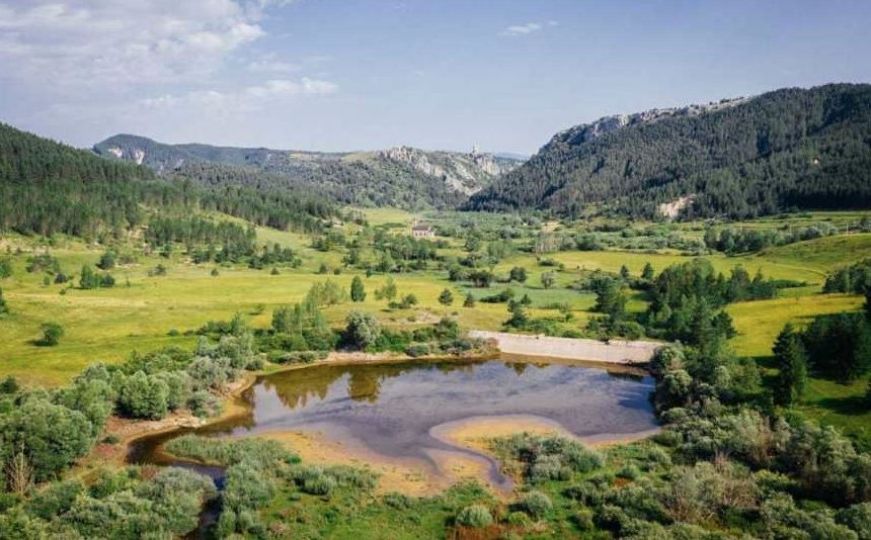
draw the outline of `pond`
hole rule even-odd
[[[444,448],[446,444],[432,435],[432,430],[443,424],[472,417],[512,415],[536,416],[558,424],[575,435],[589,439],[638,433],[656,428],[656,423],[648,397],[653,388],[652,377],[570,365],[536,364],[504,361],[466,362],[445,361],[346,365],[326,365],[282,372],[262,377],[241,398],[250,406],[250,414],[199,429],[177,431],[140,440],[131,450],[131,462],[162,462],[153,452],[167,439],[192,431],[206,435],[244,435],[286,430],[315,430],[340,439],[351,439],[384,456],[425,458],[427,448]]]
[[[656,422],[648,396],[653,389],[653,378],[640,373],[620,373],[593,367],[494,360],[478,362],[458,361],[341,365],[321,365],[263,376],[241,397],[248,406],[247,414],[198,429],[185,429],[141,439],[130,448],[130,462],[188,466],[212,476],[220,486],[221,469],[182,463],[160,451],[165,441],[189,432],[212,436],[236,436],[307,430],[389,460],[415,460],[437,467],[433,454],[447,452],[470,454],[488,462],[490,484],[510,489],[510,481],[502,476],[497,465],[490,458],[453,444],[440,435],[443,427],[469,419],[517,417],[538,419],[590,441],[599,438],[619,438],[656,429]]]

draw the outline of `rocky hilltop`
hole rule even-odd
[[[676,108],[658,108],[631,114],[620,114],[603,117],[591,123],[574,126],[556,134],[548,144],[561,143],[576,145],[587,142],[626,127],[652,123],[664,119],[686,117],[692,117],[733,107],[746,101],[750,98],[740,97],[741,98],[726,99],[705,104],[697,104]]]
[[[406,164],[426,175],[442,179],[450,189],[469,195],[474,194],[488,184],[494,178],[517,167],[521,163],[515,160],[495,157],[491,154],[481,153],[475,150],[468,154],[454,152],[434,151],[426,151],[406,146],[400,146],[377,152],[379,158]]]
[[[329,153],[261,148],[222,147],[199,144],[165,144],[140,136],[120,134],[95,144],[92,151],[106,158],[130,161],[147,166],[161,175],[182,176],[207,184],[225,182],[240,183],[304,185],[329,194],[344,202],[363,205],[393,205],[407,208],[452,207],[462,203],[469,196],[484,188],[500,175],[517,168],[523,161],[480,152],[475,149],[471,152],[429,151],[403,146],[378,151]]]

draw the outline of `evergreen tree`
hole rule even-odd
[[[445,306],[450,306],[453,302],[453,296],[452,292],[448,289],[444,289],[441,293],[438,298],[439,303]]]
[[[840,314],[818,316],[802,334],[802,340],[807,351],[810,366],[815,374],[836,379],[842,382],[852,382],[871,371],[871,325],[863,313],[839,313]]]
[[[799,333],[795,331],[791,324],[787,324],[778,336],[773,349],[777,366],[779,371],[774,386],[774,398],[776,403],[787,406],[794,405],[800,401],[804,393],[807,382],[807,356]]]
[[[504,324],[509,327],[519,329],[525,327],[528,322],[528,316],[526,312],[525,307],[522,303],[511,300],[508,305],[508,309],[511,316]]]
[[[630,272],[627,266],[626,265],[622,265],[619,271],[620,276],[625,280],[628,280],[631,276]]]
[[[83,265],[80,276],[80,288],[85,289],[90,289],[97,288],[99,285],[98,279],[95,274],[92,268],[87,265]]]
[[[600,282],[595,286],[596,298],[596,303],[593,309],[598,312],[606,314],[612,322],[617,322],[624,319],[626,314],[626,305],[627,299],[623,290],[624,284],[619,280],[611,278],[606,278]]]
[[[643,268],[641,276],[644,280],[651,281],[654,279],[655,275],[653,267],[648,261]]]
[[[350,292],[351,300],[354,302],[362,302],[366,299],[366,294],[364,284],[360,276],[355,276],[352,281],[351,286]]]
[[[468,293],[465,298],[464,300],[463,307],[470,308],[475,307],[476,301],[474,296],[470,293]]]
[[[115,267],[116,261],[116,256],[113,250],[108,250],[102,254],[98,263],[97,262],[97,267],[103,270],[109,270]]]
[[[3,295],[3,292],[1,287],[0,290],[0,315],[4,314],[9,313],[9,310],[8,305]]]

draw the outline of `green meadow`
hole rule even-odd
[[[113,288],[88,290],[43,282],[43,274],[25,272],[27,256],[47,250],[58,258],[65,273],[77,274],[83,264],[95,265],[104,249],[72,239],[54,239],[50,247],[33,239],[12,235],[4,238],[2,248],[13,254],[13,275],[0,283],[12,313],[0,318],[0,376],[13,375],[28,384],[61,385],[90,363],[122,361],[135,351],[144,352],[168,346],[189,346],[196,340],[192,332],[210,320],[226,320],[238,312],[254,327],[267,327],[275,307],[301,300],[312,285],[329,279],[347,290],[354,275],[362,275],[368,296],[361,304],[345,302],[325,310],[331,323],[338,327],[352,308],[375,313],[385,325],[408,327],[430,323],[445,315],[454,315],[465,329],[499,329],[507,317],[506,304],[477,302],[474,308],[462,308],[462,299],[469,293],[479,299],[510,287],[518,297],[527,294],[532,299],[531,316],[554,314],[553,305],[568,304],[573,314],[569,324],[581,329],[592,315],[594,294],[566,289],[587,270],[618,271],[624,265],[636,276],[648,262],[658,271],[693,258],[673,250],[645,251],[560,251],[546,255],[564,267],[556,273],[556,285],[545,290],[539,277],[556,269],[540,265],[536,255],[518,250],[506,256],[492,268],[498,276],[519,265],[528,271],[526,283],[494,284],[490,288],[479,289],[448,281],[444,269],[392,274],[401,296],[412,292],[420,302],[411,309],[388,309],[385,301],[376,300],[374,290],[384,284],[388,276],[376,273],[369,277],[342,267],[343,249],[323,252],[313,249],[307,235],[258,227],[258,244],[292,247],[303,261],[299,267],[279,266],[277,276],[268,268],[257,270],[238,265],[194,265],[179,250],[168,259],[154,254],[136,253],[136,261],[111,270],[118,283]],[[821,286],[828,271],[871,256],[871,234],[851,234],[826,237],[768,249],[753,255],[729,256],[720,253],[704,255],[718,271],[727,273],[740,264],[752,274],[760,270],[766,277],[804,282],[805,286],[783,290],[777,299],[732,304],[727,309],[739,334],[730,343],[737,355],[754,357],[765,366],[775,338],[787,321],[803,326],[818,315],[860,309],[863,299],[856,295],[821,294]],[[813,379],[803,408],[812,416],[860,434],[871,418],[856,402],[864,395],[867,380],[848,385]],[[370,224],[401,233],[420,216],[394,209],[360,210]],[[50,321],[62,324],[66,333],[57,347],[37,346],[41,324]],[[443,218],[433,214],[421,216],[429,222],[468,219],[490,220],[494,217],[452,213]],[[454,239],[440,253],[455,256],[463,254],[461,241]],[[446,308],[436,300],[443,289],[453,290],[455,302]],[[629,311],[641,312],[647,307],[639,294],[630,297]],[[862,217],[852,212],[844,216],[829,213],[826,218],[839,223]],[[782,227],[782,221],[772,219],[749,225]],[[166,275],[154,276],[148,273],[160,263],[167,268]],[[700,228],[682,224],[677,229],[691,232]],[[327,274],[318,273],[323,264],[330,268]],[[360,228],[347,223],[346,233]]]

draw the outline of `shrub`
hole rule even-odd
[[[225,506],[237,512],[247,509],[256,509],[262,507],[270,501],[274,493],[275,488],[271,479],[250,461],[243,461],[227,468],[226,482],[222,499]]]
[[[543,517],[552,510],[553,506],[549,497],[540,491],[533,490],[525,494],[518,503],[519,507],[533,518],[539,519]]]
[[[593,514],[591,510],[585,508],[577,511],[572,515],[571,519],[575,523],[576,527],[582,531],[588,531],[594,529]]]
[[[529,517],[526,513],[519,511],[513,511],[508,514],[507,519],[508,524],[519,527],[523,527],[529,525],[530,522]]]
[[[0,450],[4,453],[12,449],[22,449],[32,469],[34,481],[45,481],[68,466],[90,449],[92,442],[93,427],[84,414],[50,402],[41,397],[31,396],[8,414],[0,418],[0,431],[3,435],[3,446]]]
[[[69,510],[77,497],[84,492],[84,485],[78,480],[74,479],[56,483],[50,485],[45,489],[36,492],[27,503],[26,507],[29,513],[33,514],[43,519],[48,520]]]
[[[336,485],[336,481],[331,477],[324,475],[314,477],[306,478],[301,489],[306,493],[314,495],[320,495],[322,496],[330,494]]]
[[[413,503],[412,499],[408,496],[404,494],[396,492],[391,492],[384,495],[383,500],[384,503],[394,509],[403,510],[411,507]]]
[[[407,355],[413,357],[417,357],[424,356],[430,353],[430,348],[428,344],[423,343],[419,343],[410,345],[405,351]]]
[[[118,393],[117,403],[119,411],[124,415],[134,418],[161,419],[167,414],[169,407],[169,387],[162,377],[146,375],[142,370],[131,376],[120,375],[116,386]]]
[[[481,504],[473,504],[462,509],[457,515],[456,520],[457,524],[468,527],[481,528],[489,526],[493,523],[493,518],[488,508]]]
[[[217,416],[221,411],[222,407],[221,400],[206,390],[198,390],[190,395],[187,404],[188,409],[196,416],[202,418]]]
[[[65,334],[64,328],[59,324],[55,322],[46,322],[41,325],[42,336],[37,343],[42,346],[54,346],[58,345],[60,340]]]
[[[848,527],[857,533],[859,540],[871,540],[871,501],[865,503],[857,504],[840,510],[836,515],[837,522]]]
[[[366,313],[354,311],[349,314],[346,320],[346,328],[344,334],[345,342],[349,345],[359,349],[363,349],[374,344],[382,333],[378,321],[373,315]]]

